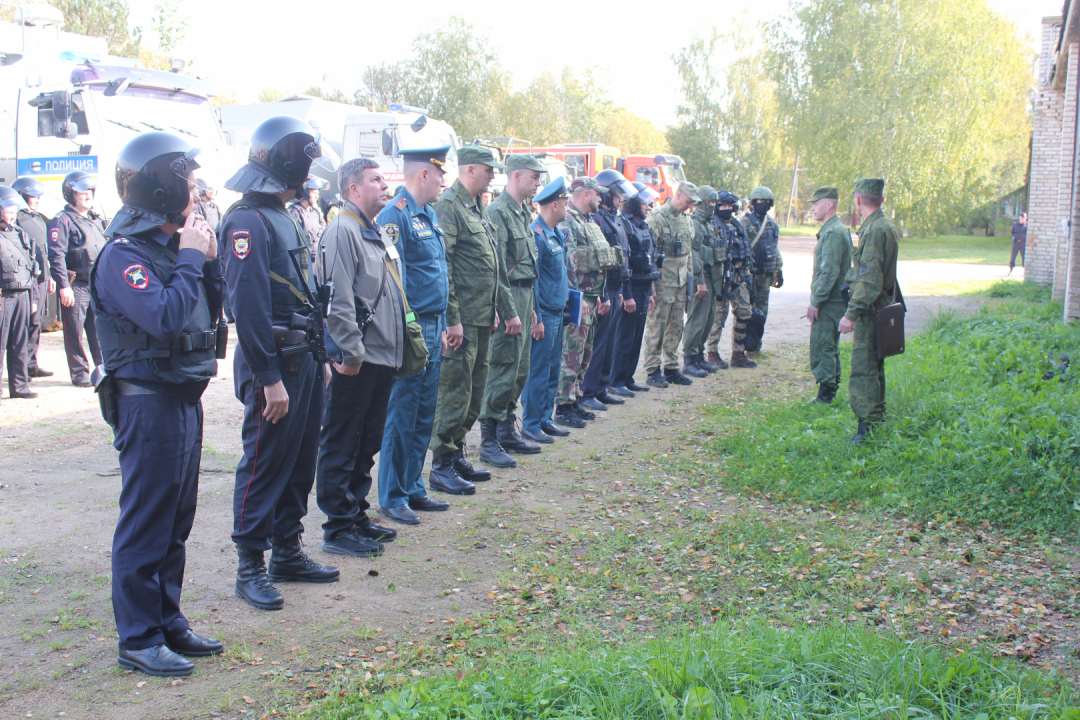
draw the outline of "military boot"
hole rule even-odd
[[[710,373],[696,364],[696,356],[685,356],[682,374],[688,376],[695,378],[707,378]],[[670,382],[672,378],[667,378]]]
[[[869,423],[860,420],[858,423],[857,432],[853,437],[849,439],[849,444],[858,444],[864,441],[871,432],[871,427]]]
[[[464,480],[455,469],[455,453],[433,453],[429,478],[429,484],[431,488],[446,493],[456,495],[475,495],[476,489],[472,482]]]
[[[650,374],[649,374],[646,381],[649,386],[660,388],[667,388],[669,384],[661,372],[660,368],[658,368]]]
[[[819,384],[818,395],[811,403],[831,404],[835,398],[836,392],[835,388],[825,384]]]
[[[322,565],[309,557],[302,549],[300,533],[286,538],[271,537],[273,550],[269,564],[269,576],[272,581],[278,582],[289,581],[315,583],[329,583],[339,581],[340,573],[337,568]]]
[[[694,356],[694,362],[696,366],[710,374],[717,372],[720,368],[706,359],[704,353],[699,353]]]
[[[757,367],[757,362],[752,360],[747,357],[745,352],[741,350],[733,351],[730,362],[730,368],[743,368],[752,369]]]
[[[694,382],[685,376],[676,367],[674,368],[665,369],[664,374],[665,379],[669,384],[684,385],[682,386],[690,385]]]
[[[556,407],[554,422],[564,427],[568,427],[578,429],[586,428],[586,421],[578,415],[572,404],[561,404]]]
[[[454,469],[461,478],[472,483],[489,481],[492,477],[490,471],[485,470],[474,467],[468,458],[465,448],[464,442],[458,444],[458,451],[452,455]]]
[[[237,542],[238,566],[235,588],[235,595],[259,610],[280,610],[284,605],[284,598],[268,577],[264,561],[264,553]]]
[[[517,461],[507,453],[498,441],[497,423],[493,420],[481,422],[481,442],[478,456],[480,460],[490,465],[500,468],[513,468],[517,466]]]
[[[574,412],[582,419],[586,421],[591,421],[596,420],[597,417],[595,413],[582,406],[580,402],[575,402],[572,406]]]
[[[713,351],[708,353],[708,362],[719,370],[728,369],[729,365],[717,352]]]
[[[541,452],[540,446],[525,439],[518,431],[516,425],[516,417],[509,412],[507,418],[496,425],[496,439],[505,451],[522,454],[536,454]]]

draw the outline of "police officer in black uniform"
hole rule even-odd
[[[94,177],[84,172],[76,171],[67,175],[62,184],[62,192],[67,205],[48,224],[48,241],[50,269],[60,296],[65,346],[72,383],[80,387],[90,387],[89,367],[82,343],[82,334],[85,327],[88,346],[95,365],[101,364],[101,353],[95,327],[93,311],[91,307],[88,283],[91,266],[105,244],[105,221],[91,210],[96,184]]]
[[[222,642],[194,633],[179,606],[185,566],[185,545],[195,517],[202,441],[203,414],[200,397],[217,370],[217,315],[223,286],[215,237],[205,220],[193,213],[197,149],[178,136],[154,131],[131,140],[119,154],[116,169],[117,190],[123,205],[106,232],[112,240],[101,250],[90,274],[89,294],[104,358],[105,380],[95,371],[104,406],[110,410],[121,469],[120,515],[114,536],[112,558],[112,599],[119,640],[119,666],[157,676],[190,676],[195,666],[183,656],[208,656],[223,652]]]
[[[11,186],[21,195],[27,207],[19,210],[17,222],[20,227],[29,237],[33,247],[33,256],[40,272],[31,290],[31,309],[28,342],[28,371],[31,378],[48,377],[55,373],[42,369],[38,364],[37,357],[43,318],[45,317],[47,296],[55,292],[55,283],[51,278],[48,262],[47,237],[47,225],[49,220],[37,210],[41,198],[45,192],[44,187],[34,177],[20,177]]]
[[[28,337],[31,306],[30,295],[39,268],[33,258],[32,244],[28,236],[16,223],[18,211],[26,206],[18,192],[9,187],[0,186],[0,289],[2,312],[0,319],[0,372],[3,366],[3,354],[7,358],[10,398],[35,398],[37,394],[29,390],[28,358]]]
[[[617,170],[607,169],[597,174],[595,180],[610,191],[602,194],[600,208],[593,216],[609,245],[613,247],[623,262],[621,266],[608,272],[604,299],[610,302],[611,310],[597,318],[592,359],[582,382],[580,404],[590,410],[606,410],[608,405],[626,403],[619,396],[632,397],[633,393],[620,392],[608,393],[616,385],[612,382],[615,359],[615,344],[622,322],[635,311],[637,306],[630,287],[631,273],[629,262],[630,249],[628,236],[624,224],[618,219],[618,204],[636,194],[636,190]]]
[[[235,393],[245,406],[242,434],[244,455],[235,474],[233,540],[239,555],[236,594],[257,609],[281,609],[285,602],[273,581],[332,582],[339,580],[339,570],[316,563],[303,551],[300,541],[309,493],[313,487],[324,398],[324,365],[314,356],[316,330],[324,321],[306,297],[316,292],[307,239],[284,206],[301,191],[313,160],[321,155],[319,135],[306,123],[293,117],[278,116],[265,120],[254,132],[248,161],[225,185],[244,196],[225,213],[221,229],[223,253],[228,253],[225,272],[238,340],[235,361]],[[264,562],[264,551],[273,548],[268,571]],[[294,251],[302,272],[298,273],[289,251]]]
[[[633,299],[635,308],[621,322],[615,343],[612,379],[612,389],[624,396],[631,396],[637,392],[646,392],[651,389],[646,385],[636,383],[633,376],[640,357],[648,313],[654,301],[653,282],[660,278],[657,249],[654,237],[645,220],[651,203],[660,198],[653,190],[642,183],[634,182],[636,194],[624,201],[620,211],[619,219],[626,231],[629,247],[629,297]]]

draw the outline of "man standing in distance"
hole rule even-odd
[[[47,232],[48,219],[38,211],[41,198],[45,192],[44,187],[33,177],[20,177],[12,184],[12,188],[20,193],[27,205],[26,209],[19,209],[17,223],[30,238],[33,244],[33,253],[41,274],[38,277],[31,295],[31,302],[37,307],[32,309],[30,320],[28,353],[29,373],[31,378],[52,376],[53,372],[42,369],[38,364],[37,357],[43,320],[46,314],[47,295],[55,293],[56,284],[51,276],[48,263]]]
[[[506,159],[507,184],[504,190],[487,208],[486,212],[495,235],[501,270],[499,274],[500,298],[506,298],[499,308],[500,316],[520,317],[529,325],[512,334],[500,328],[493,333],[490,346],[490,368],[480,417],[482,438],[479,454],[481,460],[496,467],[514,467],[516,462],[506,451],[524,454],[540,453],[539,445],[528,441],[518,433],[514,411],[529,373],[531,328],[534,317],[534,285],[537,276],[535,239],[530,229],[531,215],[528,205],[542,184],[541,177],[547,168],[531,154],[511,154]]]
[[[498,320],[495,304],[505,307],[505,300],[500,297],[499,274],[505,272],[500,263],[494,236],[479,197],[493,179],[495,170],[504,168],[489,149],[481,146],[467,146],[458,151],[458,177],[434,207],[444,233],[449,291],[446,316],[448,349],[441,369],[435,423],[430,445],[433,455],[429,484],[435,489],[454,494],[464,493],[460,478],[473,483],[490,479],[490,473],[473,467],[464,454],[465,436],[479,415],[487,382],[491,333]],[[521,333],[521,320],[515,316],[503,319],[505,331],[509,334]]]
[[[1011,228],[1012,244],[1012,248],[1009,266],[1009,274],[1014,269],[1016,257],[1019,254],[1021,261],[1021,266],[1024,267],[1025,261],[1027,234],[1027,213],[1021,212]]]
[[[886,408],[884,360],[877,357],[875,339],[874,310],[890,303],[896,290],[896,271],[899,234],[893,223],[882,213],[884,179],[861,178],[855,181],[855,205],[862,222],[858,231],[859,243],[854,252],[853,265],[846,278],[852,294],[846,312],[839,324],[840,333],[854,332],[849,387],[851,408],[858,421],[857,431],[850,441],[857,444],[863,441],[874,425],[883,421]]]
[[[815,220],[823,223],[817,235],[818,241],[815,247],[810,303],[807,312],[807,319],[811,322],[810,349],[810,366],[819,387],[818,394],[813,402],[831,404],[838,389],[841,373],[838,326],[846,308],[840,289],[851,268],[852,243],[850,233],[837,218],[838,190],[834,185],[817,188],[811,199],[811,213]]]
[[[782,257],[778,249],[779,229],[776,223],[768,213],[774,203],[774,195],[770,189],[761,185],[750,193],[750,211],[741,219],[751,247],[753,284],[752,289],[752,302],[767,318],[769,303],[770,287],[780,288],[783,284]]]
[[[693,382],[681,373],[678,366],[678,347],[683,333],[687,286],[690,274],[689,260],[694,232],[691,219],[685,212],[701,200],[695,185],[682,181],[671,201],[650,213],[646,221],[656,240],[658,252],[664,256],[660,279],[655,284],[657,299],[649,315],[645,333],[645,370],[648,376],[647,385],[664,389],[671,383],[687,386]]]

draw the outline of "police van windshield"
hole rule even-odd
[[[122,93],[111,96],[106,95],[103,87],[93,86],[92,99],[104,131],[120,128],[135,133],[161,131],[177,134],[202,148],[220,148],[223,144],[213,112],[207,100],[196,96],[157,89],[131,87]]]

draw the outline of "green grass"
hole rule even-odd
[[[992,298],[1024,300],[1030,302],[1049,302],[1051,298],[1051,288],[1031,282],[1022,282],[1018,280],[1000,280],[976,294],[987,296]]]
[[[703,631],[612,647],[561,647],[541,654],[520,654],[414,682],[399,690],[375,681],[321,705],[311,716],[332,720],[349,718],[392,719],[508,718],[681,720],[693,718],[782,718],[796,720],[816,718],[912,720],[919,718],[995,719],[1080,718],[1072,707],[1075,697],[1065,682],[1013,667],[1006,668],[977,653],[964,654],[913,643],[856,626],[787,631],[761,624],[717,624]]]
[[[843,390],[834,406],[785,406],[752,398],[744,408],[715,407],[706,422],[719,434],[708,446],[743,486],[813,503],[862,503],[924,519],[941,518],[970,523],[989,521],[1001,527],[1075,534],[1080,518],[1080,386],[1073,371],[1053,358],[1060,351],[1080,360],[1080,327],[1061,323],[1059,304],[1006,303],[962,320],[948,313],[937,317],[926,333],[909,339],[906,354],[886,361],[889,419],[872,440],[858,447],[846,443],[854,426]],[[849,368],[849,346],[844,351],[843,368]]]
[[[959,235],[943,235],[934,237],[908,237],[901,240],[899,246],[899,261],[929,261],[997,265],[1008,265],[1012,241],[1009,235],[1000,235],[992,237]]]

